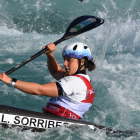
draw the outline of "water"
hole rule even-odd
[[[58,1],[54,0],[1,0],[0,3],[0,72],[5,72],[31,56],[41,50],[43,46],[51,42],[54,42],[62,37],[69,24],[76,18],[83,15],[92,15],[100,17],[104,19],[105,23],[99,27],[59,44],[54,54],[59,64],[63,65],[63,61],[61,57],[62,48],[67,44],[71,42],[78,41],[83,42],[91,48],[92,54],[97,66],[93,72],[89,73],[96,95],[93,105],[83,118],[83,120],[111,127],[121,130],[134,129],[138,131],[140,127],[140,63],[140,46],[139,48],[140,40],[139,41],[140,33],[140,12],[139,8],[140,2],[139,0],[129,0],[125,1],[117,0],[83,0],[83,2],[76,0],[67,1],[61,0]],[[69,140],[86,139],[107,140],[111,139],[115,140],[122,139],[140,139],[140,133],[126,137],[122,136],[109,136],[103,131],[98,130],[94,132],[85,126],[75,131],[73,131],[63,127],[59,128],[51,129],[45,132],[39,133],[32,133],[30,130],[23,132],[16,128],[6,130],[0,127],[0,136],[2,140],[25,139],[35,140],[33,139],[43,140],[47,139],[52,140]],[[49,99],[47,97],[35,96],[26,94],[12,87],[0,82],[0,92],[1,96],[0,100],[0,104],[17,107],[30,110],[41,112],[43,111],[41,109]],[[46,62],[47,57],[43,54],[23,67],[11,74],[10,77],[14,77],[20,80],[39,83],[42,84],[54,81],[48,70]]]

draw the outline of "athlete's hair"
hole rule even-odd
[[[93,58],[90,60],[87,59],[87,57],[82,58],[85,59],[85,67],[89,70],[87,71],[91,71],[95,69],[96,68],[95,61],[94,62]]]

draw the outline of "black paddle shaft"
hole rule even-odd
[[[66,31],[63,37],[58,40],[55,42],[53,43],[56,45],[60,43],[65,40],[69,39],[83,33],[99,26],[104,23],[104,20],[100,18],[93,16],[83,16],[76,18],[69,26]],[[47,46],[46,48],[40,51],[26,60],[22,62],[16,66],[6,72],[4,73],[8,75],[10,74],[21,67],[28,63],[37,57],[44,53],[48,50]]]

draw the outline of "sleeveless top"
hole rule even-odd
[[[86,112],[88,111],[92,104],[95,96],[94,90],[91,83],[90,82],[89,76],[84,74],[76,74],[78,75],[67,76],[63,78],[62,78],[58,81],[57,82],[61,85],[63,93],[63,96],[53,97],[46,105],[43,109],[44,112],[46,112],[50,113],[54,115],[70,118],[77,119],[81,119]]]

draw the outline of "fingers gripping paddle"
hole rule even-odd
[[[61,43],[61,42],[76,36],[90,30],[99,26],[104,23],[104,20],[100,18],[92,16],[82,16],[77,18],[69,25],[69,26],[66,31],[63,37],[58,40],[55,42],[53,43],[56,45],[60,43]],[[40,51],[26,60],[22,62],[18,65],[9,70],[10,71],[8,71],[4,73],[8,75],[10,74],[21,67],[34,59],[44,53],[48,50],[47,46],[46,48]]]

